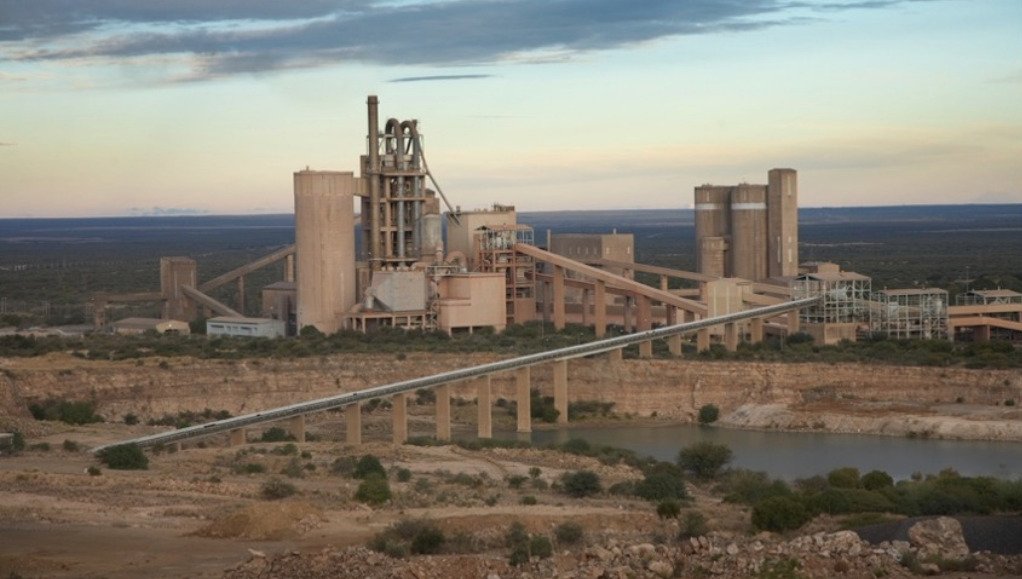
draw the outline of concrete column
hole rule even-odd
[[[553,295],[552,300],[553,304],[553,321],[556,330],[563,330],[566,322],[565,317],[565,286],[564,281],[565,275],[564,268],[559,266],[554,267],[552,287],[553,287]]]
[[[594,296],[594,316],[595,320],[594,324],[595,334],[596,338],[604,337],[606,333],[606,284],[602,281],[597,281],[595,285]]]
[[[297,442],[304,443],[306,440],[306,419],[304,415],[299,415],[288,420],[288,432],[294,437]]]
[[[362,431],[361,424],[362,420],[361,413],[362,404],[360,402],[345,407],[346,435],[346,443],[349,445],[362,445]]]
[[[553,363],[554,404],[559,413],[557,420],[558,424],[568,424],[568,399],[567,360],[558,360]]]
[[[792,335],[800,331],[800,326],[799,311],[793,310],[788,312],[787,316],[788,336]]]
[[[444,384],[435,388],[436,400],[436,440],[447,441],[451,440],[451,403],[450,384]]]
[[[738,342],[738,328],[736,323],[733,322],[724,324],[724,337],[725,347],[729,352],[733,352],[737,350]]]
[[[581,296],[582,309],[581,312],[581,321],[582,325],[589,325],[590,313],[589,311],[590,307],[590,290],[586,289],[582,289]]]
[[[754,344],[762,342],[764,335],[764,318],[754,318],[751,320],[750,331],[750,342]]]
[[[973,330],[974,341],[979,342],[986,342],[990,341],[991,333],[991,327],[988,325],[983,325],[979,326],[975,326]]]
[[[407,413],[407,393],[401,393],[393,396],[391,400],[392,404],[392,435],[394,444],[404,444],[408,438]]]
[[[478,414],[478,434],[479,438],[492,438],[492,393],[490,376],[489,375],[476,379]]]
[[[168,447],[168,451],[172,453],[180,452],[182,449],[182,443],[179,441],[171,443]]]
[[[666,317],[666,325],[670,326],[675,325],[679,323],[678,308],[674,306],[666,305],[665,303]]]
[[[668,346],[671,356],[676,357],[682,357],[683,353],[682,348],[682,336],[678,334],[667,337]]]
[[[239,428],[237,429],[233,429],[229,431],[229,446],[237,446],[242,445],[246,443],[246,433],[245,429]]]
[[[706,351],[710,349],[710,332],[709,328],[705,328],[697,331],[697,351],[702,352]]]
[[[239,276],[238,278],[237,289],[238,293],[237,298],[237,306],[238,312],[244,315],[245,311],[245,276]]]
[[[668,276],[664,275],[660,275],[659,281],[660,285],[660,290],[666,292],[669,290],[668,284]]]
[[[643,295],[637,295],[636,298],[637,303],[636,314],[637,331],[641,332],[652,329],[652,307],[650,298]],[[648,359],[653,357],[652,348],[652,341],[644,341],[639,344],[639,358]]]
[[[608,360],[612,362],[619,362],[623,360],[623,349],[619,348],[618,349],[610,350],[608,353]]]
[[[515,378],[517,403],[517,432],[522,433],[531,432],[531,372],[529,367],[517,369]]]
[[[632,305],[634,301],[632,295],[626,295],[624,300],[623,321],[624,331],[631,334],[634,330],[632,319]]]
[[[284,281],[289,282],[295,282],[295,257],[293,254],[285,257],[284,277]]]

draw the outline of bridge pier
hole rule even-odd
[[[173,453],[180,452],[182,449],[182,443],[179,441],[170,444],[167,448],[168,452]]]
[[[284,277],[284,281],[289,282],[295,282],[295,258],[294,253],[286,256],[285,260]]]
[[[448,383],[436,387],[435,391],[436,405],[435,409],[436,423],[436,438],[440,441],[449,441],[451,438],[451,401],[450,384]]]
[[[238,312],[244,315],[245,309],[245,278],[243,274],[237,278],[237,306]]]
[[[608,360],[613,363],[617,362],[621,362],[623,359],[623,348],[617,348],[608,352]]]
[[[724,324],[724,337],[725,347],[727,351],[732,352],[738,351],[737,350],[739,339],[737,324],[733,322]]]
[[[704,352],[710,350],[710,330],[707,328],[705,328],[697,331],[697,340],[696,338],[697,350],[699,352]]]
[[[392,435],[393,443],[397,445],[404,444],[408,439],[407,416],[407,393],[400,393],[393,396],[391,400],[392,404]]]
[[[346,436],[346,443],[349,445],[357,446],[362,444],[362,430],[361,425],[362,419],[361,414],[362,402],[357,402],[346,407],[345,408]]]
[[[751,320],[750,331],[750,342],[755,344],[763,342],[764,332],[764,326],[765,320],[762,318],[754,318]]]
[[[664,275],[660,275],[659,280],[660,290],[666,292],[668,291],[668,276]]]
[[[531,432],[531,372],[530,367],[524,367],[517,370],[515,375],[517,406],[517,432],[522,433],[526,433]]]
[[[296,442],[302,443],[306,442],[306,420],[305,415],[299,415],[288,420],[288,430],[291,436],[295,438]]]
[[[594,299],[594,329],[596,338],[601,338],[605,336],[606,332],[606,282],[598,280],[595,282]]]
[[[229,439],[228,446],[235,446],[244,445],[246,442],[246,433],[245,429],[239,428],[237,429],[233,429],[229,431]]]
[[[565,275],[564,268],[560,266],[554,266],[552,288],[553,321],[555,329],[559,331],[564,329],[566,323],[565,304]]]
[[[637,331],[642,332],[652,329],[652,307],[650,298],[643,295],[636,295],[637,308],[636,317]],[[639,357],[645,359],[653,358],[652,349],[652,341],[648,340],[639,343]]]
[[[787,313],[787,317],[788,335],[792,335],[800,331],[800,325],[799,310],[793,310]]]
[[[489,375],[476,379],[478,415],[478,438],[492,438],[492,397],[491,380]]]
[[[568,360],[564,359],[553,362],[553,369],[554,400],[555,408],[559,413],[557,419],[558,424],[568,424],[568,376],[567,372]]]
[[[669,352],[672,357],[682,357],[682,338],[681,334],[674,334],[667,338]],[[666,313],[666,325],[671,326],[679,324],[679,308],[673,306],[665,305]],[[682,311],[681,316],[684,320],[684,311]]]
[[[590,289],[582,289],[581,294],[581,301],[582,305],[581,314],[581,321],[582,325],[588,325],[590,321]]]
[[[623,325],[625,333],[631,333],[634,331],[632,310],[632,306],[634,302],[633,296],[629,294],[625,296],[624,300],[623,317]]]

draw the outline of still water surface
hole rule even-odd
[[[736,430],[686,424],[661,426],[579,427],[567,429],[536,431],[531,434],[532,443],[539,445],[564,442],[571,438],[585,439],[594,445],[608,445],[628,449],[663,460],[674,461],[680,448],[699,441],[727,444],[734,452],[733,466],[768,472],[771,476],[788,480],[822,474],[839,467],[852,466],[865,472],[876,469],[886,471],[896,479],[908,479],[914,472],[931,473],[950,467],[962,474],[972,476],[982,475],[1010,478],[1022,478],[1022,443],[1010,442],[940,440],[845,434],[772,432]],[[513,433],[495,433],[497,437],[510,438],[521,436]]]

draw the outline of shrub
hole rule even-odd
[[[577,544],[584,538],[584,531],[582,526],[574,522],[568,521],[557,526],[554,531],[554,535],[558,543],[569,545]]]
[[[892,477],[884,471],[874,470],[862,476],[860,483],[862,487],[869,491],[878,490],[884,488],[893,487],[894,482]]]
[[[657,506],[656,511],[659,518],[664,519],[671,519],[676,518],[680,514],[681,508],[680,503],[675,500],[663,500]]]
[[[552,555],[553,549],[551,541],[544,535],[533,535],[529,542],[529,547],[530,555],[540,558],[547,558]]]
[[[80,450],[80,446],[77,442],[67,439],[66,438],[62,444],[63,449],[68,452],[77,452]]]
[[[528,534],[523,524],[519,521],[515,521],[510,525],[505,538],[505,542],[508,547],[513,547],[518,544],[527,544],[528,540]]]
[[[407,482],[411,480],[412,476],[412,471],[406,468],[399,468],[396,473],[396,477],[399,482]]]
[[[509,555],[509,563],[513,566],[521,566],[528,562],[530,557],[529,552],[529,546],[527,542],[521,544],[517,544],[511,547],[511,551]]]
[[[680,500],[686,500],[688,496],[681,470],[675,465],[665,462],[661,462],[648,469],[643,480],[636,484],[633,491],[635,495],[649,501]]]
[[[93,402],[81,401],[75,402],[50,398],[40,403],[31,404],[28,409],[36,420],[59,421],[74,425],[79,425],[100,422],[104,421],[101,417],[95,414]]]
[[[682,519],[679,531],[679,538],[686,538],[703,536],[709,531],[706,517],[701,513],[697,511],[688,511]]]
[[[282,469],[280,473],[291,478],[304,478],[304,470],[303,466],[298,458],[292,458]]]
[[[740,469],[728,471],[716,489],[724,496],[724,500],[728,502],[753,505],[768,497],[775,496],[790,496],[793,492],[783,480],[772,480],[765,472]]]
[[[372,477],[386,478],[386,472],[378,458],[373,455],[369,454],[363,456],[358,460],[353,469],[352,476],[357,479],[366,479]]]
[[[98,453],[98,458],[111,469],[120,470],[144,470],[148,469],[148,459],[140,447],[135,444],[126,444],[110,447]]]
[[[719,417],[719,409],[716,405],[710,404],[706,404],[701,407],[698,412],[698,420],[700,424],[708,425],[717,421]]]
[[[840,488],[858,488],[860,484],[860,475],[858,469],[853,467],[846,467],[833,470],[827,475],[827,479],[830,486]]]
[[[520,502],[523,505],[530,506],[538,504],[538,501],[536,497],[532,495],[528,495],[521,497]]]
[[[752,522],[755,528],[760,530],[777,531],[782,531],[799,528],[811,519],[810,515],[802,504],[793,498],[781,496],[777,496],[766,499],[754,506],[752,516]]]
[[[238,474],[260,474],[266,472],[266,467],[259,463],[251,462],[235,466],[234,469]]]
[[[439,553],[444,544],[446,539],[442,531],[432,523],[426,523],[415,534],[411,541],[410,548],[411,553],[416,554],[434,554]]]
[[[260,438],[260,441],[265,442],[278,442],[295,441],[294,437],[289,434],[284,428],[278,427],[271,427],[263,432]]]
[[[93,466],[89,466],[87,469],[87,473],[91,476],[97,476],[101,475],[101,470],[97,467]]]
[[[357,460],[353,457],[349,456],[345,456],[335,459],[330,466],[330,472],[333,474],[343,476],[350,476],[354,471]]]
[[[599,477],[596,473],[586,470],[582,470],[570,473],[566,473],[562,476],[561,483],[563,491],[570,496],[577,498],[586,497],[598,493],[602,490]]]
[[[388,483],[386,479],[378,476],[371,476],[361,482],[355,494],[356,500],[367,504],[376,506],[384,504],[391,499],[391,491]]]
[[[271,451],[272,454],[287,456],[298,455],[299,453],[298,447],[293,443],[287,443],[287,444],[273,448]]]
[[[678,463],[684,470],[689,471],[701,478],[708,479],[717,476],[721,469],[731,461],[733,454],[730,448],[724,445],[707,442],[700,442],[684,448],[679,452]]]
[[[279,500],[294,495],[297,491],[295,486],[279,478],[271,478],[263,483],[260,490],[261,495],[264,499],[271,500]]]
[[[11,441],[11,450],[16,453],[23,451],[26,445],[25,439],[23,434],[16,430],[13,434]]]
[[[863,489],[831,488],[810,498],[808,502],[810,507],[815,511],[831,514],[841,514],[867,512],[886,512],[894,510],[895,506],[889,499],[879,492],[868,491]]]
[[[511,475],[506,478],[506,480],[510,488],[514,488],[516,489],[521,488],[522,485],[528,478],[522,475]]]
[[[51,445],[47,442],[43,442],[39,443],[33,444],[28,448],[34,451],[49,452],[51,449]]]
[[[139,423],[139,418],[134,413],[129,413],[123,416],[123,422],[127,425],[134,425]]]
[[[570,439],[559,446],[560,450],[571,454],[582,455],[588,455],[592,449],[588,441],[581,439]]]
[[[542,472],[540,468],[534,466],[530,468],[528,472],[530,477],[534,479],[538,479]]]

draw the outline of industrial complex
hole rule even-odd
[[[97,294],[94,299],[95,325],[108,327],[107,304],[125,302],[162,302],[162,318],[121,320],[108,326],[117,333],[188,332],[187,322],[205,318],[207,334],[270,337],[293,335],[310,327],[327,334],[342,330],[367,331],[386,326],[447,332],[501,331],[509,325],[544,320],[561,330],[568,322],[592,326],[599,338],[614,324],[628,333],[715,317],[795,300],[815,299],[800,309],[695,331],[695,346],[700,352],[718,341],[731,351],[742,341],[758,342],[767,334],[809,333],[818,343],[829,344],[878,333],[895,338],[958,339],[1016,339],[1022,331],[1022,294],[1005,290],[969,292],[951,306],[944,290],[921,288],[873,290],[869,277],[826,262],[799,263],[798,245],[798,173],[792,168],[769,169],[766,184],[700,185],[694,191],[697,272],[636,263],[633,235],[619,232],[539,234],[520,222],[511,204],[468,210],[450,203],[429,168],[417,120],[381,119],[376,96],[367,99],[367,151],[358,161],[358,171],[302,170],[294,173],[295,244],[205,282],[198,281],[196,261],[182,256],[161,259],[160,291],[136,294]],[[284,278],[261,289],[260,317],[245,316],[245,275],[283,261]],[[237,283],[238,303],[231,305],[210,296],[210,291]],[[672,354],[681,355],[681,334],[670,337]],[[640,343],[640,356],[651,356],[651,347]]]

